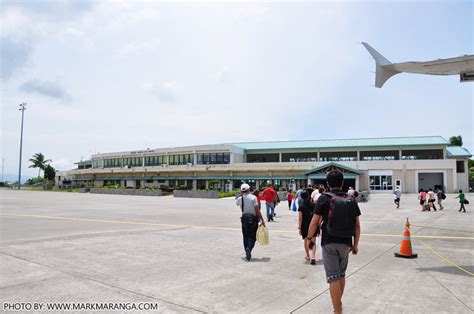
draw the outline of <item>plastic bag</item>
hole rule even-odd
[[[257,241],[260,245],[264,246],[269,244],[269,233],[267,228],[260,224],[257,230],[256,237]]]
[[[297,210],[296,202],[294,200],[292,203],[292,211],[294,212],[298,211]]]

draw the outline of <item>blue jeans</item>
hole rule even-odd
[[[273,218],[274,214],[274,212],[275,204],[273,203],[266,202],[266,212],[267,220],[269,220]]]
[[[241,218],[242,228],[243,240],[244,250],[248,248],[251,252],[253,248],[254,248],[256,240],[256,234],[258,226],[258,219],[256,216],[249,214],[243,214]]]

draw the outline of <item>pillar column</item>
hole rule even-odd
[[[192,190],[195,191],[197,190],[197,180],[195,179],[193,179],[192,184]]]
[[[205,180],[205,189],[208,190],[209,190],[209,180]]]

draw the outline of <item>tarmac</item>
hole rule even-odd
[[[250,262],[245,261],[240,228],[240,210],[232,199],[209,200],[162,197],[106,195],[61,192],[19,191],[2,189],[0,193],[0,303],[23,302],[150,302],[159,304],[160,312],[173,313],[211,312],[300,313],[333,313],[319,247],[316,266],[304,261],[303,241],[297,232],[297,215],[288,209],[285,201],[276,208],[276,222],[267,223],[270,234],[270,245],[263,247],[257,244]],[[403,194],[400,208],[396,209],[391,195],[372,195],[369,202],[360,204],[362,233],[358,255],[351,255],[347,272],[347,283],[343,298],[343,308],[345,313],[472,313],[474,308],[474,278],[473,255],[474,234],[472,205],[467,205],[467,213],[458,212],[459,205],[453,194],[448,194],[442,211],[422,213],[415,194]],[[413,251],[419,255],[417,259],[394,258],[394,252],[398,252],[406,217],[410,218]],[[467,199],[474,200],[474,194],[467,194]]]

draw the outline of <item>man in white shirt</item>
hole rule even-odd
[[[394,202],[397,206],[398,209],[400,205],[401,192],[400,187],[397,186],[395,190],[393,191],[394,197]]]
[[[236,204],[241,208],[242,214],[241,219],[243,238],[243,242],[247,260],[250,261],[251,257],[251,252],[254,247],[256,240],[256,234],[258,227],[258,220],[260,220],[262,225],[265,226],[265,223],[262,215],[261,214],[259,203],[256,197],[250,193],[250,186],[247,184],[241,184],[241,196],[236,200]]]
[[[311,194],[311,202],[315,204],[320,195],[319,188],[317,185],[313,185],[313,192]]]

